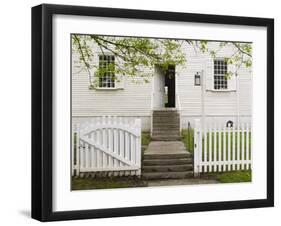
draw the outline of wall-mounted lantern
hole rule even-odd
[[[194,85],[196,86],[200,86],[201,84],[201,77],[200,72],[196,72],[195,76],[194,77]]]

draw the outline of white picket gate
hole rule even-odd
[[[121,118],[106,116],[108,117],[102,117],[96,118],[90,122],[82,124],[73,124],[72,155],[72,176],[82,176],[87,173],[93,176],[124,176],[133,175],[140,176],[141,172],[141,119],[135,119],[131,121],[125,120]]]
[[[218,172],[227,171],[246,170],[251,168],[251,162],[252,157],[251,146],[251,128],[250,124],[246,123],[241,123],[238,125],[234,125],[230,128],[225,125],[221,125],[213,123],[207,123],[206,122],[204,126],[199,119],[195,119],[194,138],[194,174],[198,175],[202,172]]]

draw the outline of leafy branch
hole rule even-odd
[[[91,75],[92,69],[95,68],[94,76],[98,78],[104,75],[106,69],[101,69],[98,65],[98,63],[93,59],[97,52],[101,55],[112,54],[118,62],[115,66],[109,65],[110,69],[117,75],[130,77],[133,79],[142,78],[146,83],[152,75],[153,77],[153,71],[154,65],[160,65],[163,70],[167,70],[170,65],[182,65],[186,62],[185,55],[182,48],[183,43],[187,43],[188,45],[192,46],[195,52],[199,51],[208,54],[214,58],[223,48],[230,47],[234,50],[232,55],[224,60],[226,60],[228,64],[236,65],[237,71],[243,65],[250,68],[252,64],[252,46],[250,43],[228,42],[221,42],[217,49],[213,49],[209,47],[209,42],[204,40],[197,41],[191,40],[160,39],[124,37],[116,37],[93,35],[78,35],[74,34],[72,37],[72,44],[73,50],[79,55],[79,61],[89,73]],[[232,77],[232,74],[227,75]],[[113,78],[118,80],[118,77]],[[94,48],[95,45],[98,49]]]

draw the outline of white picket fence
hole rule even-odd
[[[206,125],[202,125],[200,120],[196,118],[195,122],[194,135],[194,174],[198,175],[202,172],[214,172],[231,171],[251,169],[252,152],[251,151],[251,128],[250,124],[246,123],[241,123],[230,128],[225,125],[221,125],[213,123],[203,123]]]
[[[106,117],[99,117],[86,123],[80,124],[73,124],[72,155],[72,176],[82,176],[86,175],[97,176],[126,176],[133,175],[140,176],[141,172],[141,119],[136,119],[128,121],[120,117],[112,117],[108,116]]]

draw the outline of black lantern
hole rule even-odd
[[[201,77],[199,72],[196,72],[194,79],[194,85],[196,86],[200,86],[201,84],[201,78],[199,77]]]

